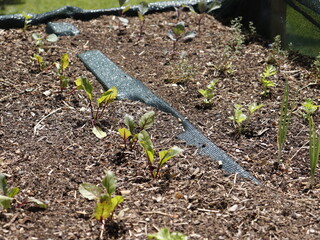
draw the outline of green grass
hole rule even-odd
[[[30,13],[41,13],[56,9],[68,5],[78,7],[84,9],[104,9],[108,8],[119,7],[118,0],[90,0],[92,1],[84,0],[58,0],[54,1],[50,0],[24,0],[21,4],[17,4],[5,5],[5,10],[0,10],[0,14],[12,14],[25,12]],[[137,4],[143,0],[131,0],[132,4],[133,5]],[[148,2],[154,2],[163,1],[165,0],[145,0]]]

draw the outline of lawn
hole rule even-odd
[[[119,7],[118,0],[104,0],[106,1],[96,0],[91,1],[83,0],[59,0],[55,1],[45,0],[26,0],[19,4],[10,4],[6,5],[3,11],[0,7],[0,14],[9,14],[20,13],[24,11],[31,13],[40,13],[48,11],[68,5],[74,6],[85,9],[101,9],[108,8]],[[136,4],[140,2],[140,0],[131,0],[132,5]],[[147,0],[147,2],[157,2],[160,0]],[[20,1],[15,1],[18,2]]]

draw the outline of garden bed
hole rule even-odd
[[[306,98],[311,98],[318,102],[319,90],[313,83],[317,81],[310,67],[312,60],[296,55],[286,56],[269,48],[267,43],[254,37],[248,38],[243,45],[237,45],[237,36],[231,28],[223,25],[210,16],[205,16],[199,33],[197,22],[197,16],[189,12],[182,12],[180,20],[187,22],[187,29],[197,31],[197,37],[187,42],[178,42],[176,53],[171,52],[173,43],[167,36],[168,29],[173,27],[177,20],[175,12],[147,14],[143,34],[139,35],[140,27],[139,18],[131,17],[128,27],[120,26],[117,17],[105,16],[90,21],[58,20],[74,24],[81,31],[79,36],[61,37],[57,43],[46,43],[42,55],[46,63],[58,62],[63,53],[68,53],[71,61],[66,73],[72,81],[81,76],[85,76],[93,83],[96,96],[103,90],[76,55],[88,50],[99,50],[107,56],[130,75],[139,80],[178,111],[240,165],[263,184],[257,185],[235,174],[229,175],[221,170],[217,161],[198,155],[198,149],[174,138],[183,130],[178,120],[168,114],[138,102],[127,100],[118,100],[110,104],[100,124],[108,136],[100,141],[91,131],[90,112],[84,93],[79,90],[70,95],[73,83],[61,94],[55,70],[50,68],[40,71],[36,63],[30,59],[37,50],[32,34],[39,33],[45,38],[45,25],[29,27],[25,32],[20,29],[0,30],[1,48],[0,91],[1,111],[0,148],[0,172],[6,173],[9,186],[18,186],[21,190],[17,198],[21,201],[29,196],[45,201],[48,207],[44,211],[28,205],[1,211],[0,239],[99,239],[102,224],[91,218],[95,202],[84,199],[78,191],[79,185],[84,182],[99,184],[105,170],[111,170],[117,178],[117,194],[123,196],[125,200],[116,211],[120,216],[104,230],[104,239],[146,239],[148,235],[163,227],[186,234],[191,239],[226,239],[237,238],[260,239],[316,239],[320,237],[319,172],[315,175],[316,183],[313,188],[309,188],[310,170],[308,145],[309,135],[308,123],[302,118],[301,105]],[[154,126],[150,130],[155,148],[163,150],[175,145],[185,149],[183,153],[169,161],[160,179],[154,180],[149,174],[146,158],[140,146],[124,152],[122,140],[117,131],[123,124],[125,114],[133,115],[137,119],[150,110],[156,111]],[[296,103],[280,165],[277,161],[277,136],[280,107],[286,78],[288,79],[290,104]],[[246,107],[253,101],[265,105],[252,115],[246,132],[240,135],[230,118],[235,102]],[[259,79],[267,64],[273,63],[278,73],[270,79],[277,84],[266,97],[261,95],[262,87]],[[205,105],[198,90],[204,88],[214,79],[218,79],[212,106]],[[314,119],[318,126],[319,113],[315,112]]]

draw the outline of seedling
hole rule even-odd
[[[272,65],[267,65],[264,71],[260,76],[261,76],[260,81],[262,83],[263,87],[263,92],[261,92],[261,95],[266,96],[270,94],[270,88],[276,86],[276,85],[273,81],[269,80],[269,78],[277,74],[277,72],[276,68]]]
[[[218,82],[218,79],[214,79],[216,80],[212,80],[207,86],[207,89],[199,89],[198,92],[203,96],[203,100],[204,104],[211,105],[213,102],[214,92],[216,83]]]
[[[22,12],[22,16],[24,17],[24,22],[23,31],[26,32],[27,28],[31,27],[30,26],[32,15],[28,14],[24,12]]]
[[[282,150],[285,144],[286,137],[290,122],[293,108],[289,111],[289,90],[288,81],[286,80],[283,98],[282,97],[282,102],[280,112],[279,126],[277,138],[278,154],[278,163],[280,163],[281,158]]]
[[[111,196],[115,193],[116,187],[116,179],[114,175],[111,171],[105,171],[105,176],[102,180],[102,188],[98,186],[88,183],[84,183],[80,184],[79,188],[79,192],[80,192],[82,196],[89,200],[96,200],[97,202],[94,211],[93,215],[95,219],[105,224],[106,219],[112,221],[115,210],[118,205],[124,201],[124,197],[117,195],[113,197]]]
[[[154,150],[152,141],[147,131],[146,130],[142,130],[138,135],[138,139],[140,144],[144,150],[147,157],[148,161],[149,170],[151,175],[156,180],[159,176],[160,171],[166,162],[175,156],[183,152],[183,149],[179,148],[180,147],[175,146],[167,150],[161,151],[159,153],[159,160],[156,167],[154,167],[155,150]]]
[[[229,117],[237,126],[238,133],[242,134],[243,133],[245,132],[248,125],[251,119],[252,114],[257,110],[264,106],[263,104],[262,104],[253,103],[248,106],[249,115],[248,116],[243,113],[243,106],[238,104],[234,104],[234,115]]]
[[[161,228],[158,233],[152,234],[148,234],[148,239],[163,240],[188,240],[188,238],[187,236],[183,234],[178,232],[174,232],[170,233],[170,231],[166,228]]]
[[[310,184],[311,188],[313,186],[315,181],[314,176],[315,178],[315,173],[319,158],[320,148],[320,137],[317,133],[315,129],[314,122],[312,116],[309,116],[309,128],[310,134],[309,141],[309,145],[310,165],[310,169],[311,167],[310,176]]]
[[[313,68],[315,72],[315,76],[318,84],[319,84],[320,78],[320,51],[318,56],[317,54],[317,56],[314,61],[312,65],[312,69]]]
[[[312,99],[308,98],[308,100],[307,98],[303,104],[302,103],[303,117],[305,120],[309,120],[309,119],[313,113],[317,110],[319,106],[314,104],[314,101]]]
[[[124,13],[130,9],[130,5],[129,5],[125,7],[120,11],[119,15],[121,16],[118,17],[119,23],[118,27],[119,31],[121,27],[121,24],[125,26],[127,26],[129,22],[129,20],[123,17],[122,17]],[[118,0],[119,4],[121,8],[127,3],[128,3],[128,0]]]
[[[93,128],[92,130],[95,135],[100,139],[105,137],[106,133],[102,131],[99,127],[95,126],[95,121],[98,121],[101,117],[105,110],[107,105],[115,100],[117,96],[117,89],[116,87],[112,87],[108,90],[103,93],[102,94],[97,100],[97,109],[95,112],[94,110],[92,98],[93,87],[86,77],[80,77],[75,81],[76,87],[76,89],[80,90],[84,90],[89,101],[90,110],[91,112],[91,121]]]
[[[233,33],[234,37],[232,42],[231,43],[231,47],[237,52],[239,52],[242,48],[245,41],[245,37],[243,33],[242,32],[242,28],[243,26],[241,22],[242,22],[242,18],[241,16],[236,18],[232,20],[231,21],[231,29]]]
[[[46,68],[46,63],[43,59],[43,57],[37,54],[34,54],[32,58],[30,59],[36,62],[39,67],[39,70],[42,71]]]
[[[124,119],[124,124],[125,124],[127,128],[122,128],[118,129],[118,131],[124,142],[125,149],[128,144],[132,150],[132,147],[133,149],[135,145],[138,140],[138,135],[141,131],[149,129],[153,124],[154,122],[154,115],[155,115],[154,111],[150,111],[150,112],[145,113],[140,119],[138,123],[139,128],[137,128],[135,123],[133,117],[129,115],[126,115]]]
[[[186,32],[185,25],[185,23],[183,22],[178,22],[173,29],[169,29],[168,32],[168,36],[173,42],[173,47],[172,52],[175,53],[176,49],[177,42],[180,41],[186,41],[190,39],[192,39],[196,37],[196,32],[192,31]]]
[[[201,27],[202,19],[204,18],[205,14],[207,14],[219,8],[220,8],[220,3],[216,1],[214,1],[208,5],[207,2],[207,0],[201,0],[198,2],[197,9],[198,7],[198,12],[196,11],[195,10],[192,6],[188,5],[184,5],[182,6],[188,8],[191,12],[196,14],[199,16],[198,19],[198,28],[199,34],[201,31]]]
[[[66,53],[61,56],[60,64],[59,62],[54,63],[55,66],[57,70],[56,73],[58,77],[60,82],[60,85],[61,93],[63,89],[66,88],[69,82],[69,78],[65,75],[65,71],[68,66],[69,66],[70,62],[69,55]]]
[[[44,43],[45,45],[44,41],[40,35],[40,34],[33,33],[32,36],[35,41],[35,45],[38,49],[38,53],[41,54],[43,51],[44,53]],[[54,42],[58,41],[58,39],[57,35],[53,33],[54,34],[51,34],[46,37],[46,41],[50,42]]]
[[[36,203],[39,207],[44,208],[46,208],[46,205],[42,202],[32,197],[20,203],[16,197],[20,190],[18,187],[14,187],[9,189],[7,183],[6,178],[4,174],[0,173],[0,207],[1,205],[4,209],[8,209],[12,207],[13,200],[14,201],[18,203],[17,207],[20,207],[28,203]]]
[[[147,4],[145,1],[142,1],[138,6],[138,15],[140,22],[140,36],[142,36],[144,24],[145,24],[145,18],[144,16],[147,12],[149,8],[148,2]]]

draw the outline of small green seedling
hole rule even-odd
[[[190,31],[186,32],[185,25],[185,23],[183,22],[178,22],[173,29],[169,29],[168,32],[168,36],[173,42],[173,47],[172,52],[175,53],[176,49],[177,42],[180,41],[186,41],[192,39],[196,37],[196,32],[194,31]]]
[[[232,49],[234,49],[238,54],[243,47],[244,41],[245,43],[245,35],[244,35],[242,30],[243,26],[242,21],[242,16],[241,16],[231,20],[231,30],[233,33],[234,37],[230,43]]]
[[[69,78],[65,75],[65,71],[68,66],[69,66],[70,62],[69,55],[66,53],[64,53],[61,57],[60,62],[55,62],[54,64],[57,70],[56,69],[56,73],[59,79],[60,83],[60,87],[61,91],[66,88],[69,82]]]
[[[144,15],[146,14],[149,9],[149,6],[147,2],[143,1],[138,5],[138,15],[140,22],[140,36],[142,36],[143,30],[143,28],[145,24],[145,19]]]
[[[111,196],[115,193],[116,187],[116,179],[114,175],[111,171],[105,171],[105,176],[102,180],[102,188],[98,186],[88,183],[84,183],[80,184],[79,188],[79,192],[80,192],[82,196],[89,200],[96,200],[97,202],[94,211],[93,215],[95,219],[103,223],[107,220],[112,220],[115,210],[118,205],[124,201],[124,197],[117,195],[113,197]]]
[[[40,35],[41,34],[33,33],[32,36],[35,41],[35,45],[38,49],[38,53],[41,54],[43,51],[44,53],[44,45],[45,43],[43,39]],[[58,39],[57,35],[53,33],[54,34],[51,34],[46,37],[46,41],[51,42],[57,42],[58,40]]]
[[[32,21],[31,19],[33,16],[24,12],[22,12],[22,16],[24,17],[24,23],[23,30],[25,33],[28,27],[29,29],[30,25],[31,21]]]
[[[125,5],[130,1],[126,0],[118,0],[120,7],[120,8],[124,7],[121,11],[120,9],[118,20],[119,20],[118,30],[121,30],[121,23],[123,26],[127,26],[129,22],[129,20],[128,19],[123,17],[123,14],[130,9],[131,6],[129,5],[125,7],[124,6]]]
[[[196,14],[199,15],[198,22],[198,28],[199,34],[201,31],[201,27],[202,19],[204,18],[205,14],[207,14],[221,7],[220,3],[217,1],[213,1],[212,3],[208,4],[207,5],[207,0],[201,0],[198,2],[197,9],[198,7],[198,12],[190,5],[184,5],[182,6],[188,8],[191,12]]]
[[[102,129],[96,126],[95,125],[95,121],[98,121],[101,117],[105,110],[107,105],[114,101],[117,97],[117,89],[116,87],[112,87],[108,90],[103,93],[102,94],[97,100],[97,109],[98,110],[94,111],[92,96],[93,89],[92,85],[88,80],[86,77],[80,77],[75,81],[76,87],[76,89],[80,90],[84,90],[89,101],[89,104],[91,112],[91,122],[93,127],[92,131],[97,137],[101,139],[105,137],[106,133],[102,131]]]
[[[213,102],[214,92],[216,83],[218,82],[218,79],[214,79],[216,80],[212,80],[207,86],[207,89],[199,89],[198,92],[203,96],[203,100],[204,104],[206,104],[211,105]]]
[[[8,209],[11,208],[12,202],[14,201],[18,203],[17,207],[20,207],[28,203],[36,203],[39,207],[44,208],[46,208],[46,205],[42,202],[32,197],[22,202],[19,202],[17,198],[14,197],[19,193],[20,189],[18,187],[14,187],[9,189],[7,183],[5,175],[2,173],[0,173],[0,207],[1,205],[4,209]]]
[[[44,61],[42,56],[37,54],[33,54],[33,57],[30,59],[36,62],[38,66],[40,71],[43,71],[46,67],[46,62]]]
[[[149,170],[151,175],[156,180],[159,176],[160,171],[166,162],[175,156],[183,152],[183,149],[179,148],[180,147],[175,146],[167,150],[161,151],[159,153],[159,160],[156,167],[152,166],[154,165],[155,151],[153,147],[153,144],[149,135],[147,131],[143,129],[138,135],[138,139],[140,144],[144,150],[147,157],[148,161]]]
[[[310,165],[310,170],[311,168],[310,175],[310,185],[311,187],[314,185],[315,181],[315,174],[316,168],[318,164],[320,149],[320,137],[317,133],[316,131],[314,122],[312,116],[309,116],[309,128],[310,134],[309,141],[309,145]]]
[[[150,128],[153,125],[154,121],[154,115],[155,115],[154,111],[151,111],[146,113],[139,119],[138,126],[137,128],[136,125],[132,116],[128,115],[125,116],[124,120],[124,124],[125,124],[127,128],[122,128],[118,129],[118,131],[124,142],[125,149],[128,144],[132,150],[138,140],[138,135],[142,130],[146,130]]]
[[[253,103],[248,106],[249,116],[243,113],[243,106],[238,104],[234,104],[234,115],[229,117],[237,126],[238,132],[239,133],[241,134],[245,132],[248,125],[251,119],[252,114],[257,110],[264,106],[263,104],[262,104]]]
[[[263,92],[261,92],[261,95],[266,96],[269,94],[270,94],[270,88],[276,86],[276,85],[273,81],[269,80],[269,78],[277,74],[277,72],[276,68],[272,65],[267,65],[264,71],[261,75],[260,82],[262,83],[263,87]]]
[[[152,234],[148,234],[148,239],[163,240],[188,240],[188,238],[187,236],[183,234],[178,232],[174,232],[170,233],[170,231],[166,228],[161,228],[158,233]]]
[[[306,99],[304,103],[302,105],[303,114],[303,118],[306,120],[308,120],[311,116],[318,108],[319,106],[314,104],[314,101],[312,99],[308,98],[309,99]]]

